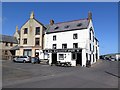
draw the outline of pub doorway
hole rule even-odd
[[[78,65],[82,66],[82,52],[76,53],[77,56],[76,61],[76,66],[80,66]]]
[[[52,53],[52,64],[56,64],[57,62],[57,53]]]

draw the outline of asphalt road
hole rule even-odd
[[[100,60],[90,68],[77,66],[78,67],[63,67],[44,65],[38,64],[24,63],[14,63],[11,61],[3,61],[2,70],[3,88],[118,88],[118,77],[119,79],[118,72],[118,63],[117,61],[111,62],[113,61],[102,61]]]

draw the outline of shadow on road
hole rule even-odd
[[[106,71],[104,72],[106,73],[113,76],[120,78],[120,76],[114,74]]]

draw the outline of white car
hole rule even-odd
[[[26,63],[27,62],[31,62],[31,60],[30,56],[17,56],[13,58],[13,61],[16,62],[21,62]]]

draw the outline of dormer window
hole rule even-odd
[[[63,28],[69,28],[69,25],[67,25]]]
[[[83,24],[81,23],[79,23],[78,22],[77,27],[79,27]]]
[[[53,29],[57,30],[59,27],[58,26]]]

